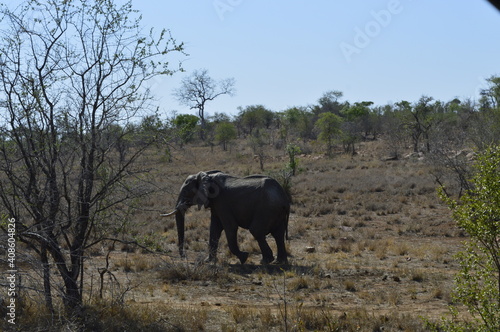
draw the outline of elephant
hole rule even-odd
[[[175,210],[162,216],[175,215],[178,235],[178,247],[181,257],[185,257],[184,246],[184,223],[186,210],[193,205],[197,205],[199,210],[202,206],[211,211],[208,262],[216,262],[216,258],[219,240],[224,229],[230,251],[244,264],[249,256],[248,252],[240,251],[237,241],[237,235],[238,227],[248,229],[258,243],[262,254],[261,264],[288,264],[285,237],[288,241],[288,225],[290,210],[290,203],[287,195],[281,185],[273,178],[261,175],[253,175],[242,178],[234,177],[219,171],[213,170],[188,176],[181,187],[176,204]],[[266,240],[268,233],[274,237],[277,247],[277,259],[275,262],[273,253]]]

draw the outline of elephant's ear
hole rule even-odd
[[[203,172],[199,172],[197,176],[198,186],[198,191],[196,197],[196,202],[198,206],[198,210],[200,210],[202,205],[206,208],[207,208],[209,204],[208,197],[209,191],[208,193],[211,178],[210,177],[207,173]]]

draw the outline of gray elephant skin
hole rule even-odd
[[[163,216],[175,215],[178,234],[178,244],[181,257],[185,257],[184,248],[184,222],[187,209],[196,204],[200,210],[202,206],[211,211],[209,246],[209,254],[208,261],[216,261],[217,250],[220,237],[224,229],[231,253],[237,256],[242,264],[246,263],[249,253],[240,251],[237,241],[237,232],[239,227],[249,230],[258,243],[262,254],[262,264],[276,263],[281,264],[288,264],[285,244],[285,239],[288,235],[288,225],[290,209],[290,202],[284,190],[276,180],[267,176],[255,175],[242,178],[234,177],[219,171],[208,171],[188,176],[181,187],[175,209],[174,211]],[[277,259],[274,263],[273,253],[266,240],[268,233],[274,237],[277,247]]]

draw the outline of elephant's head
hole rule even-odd
[[[166,216],[175,215],[178,235],[178,246],[181,257],[185,257],[184,250],[184,226],[185,214],[188,208],[196,204],[200,210],[202,206],[206,208],[209,206],[209,198],[213,195],[215,187],[211,178],[211,174],[219,173],[219,171],[210,171],[208,172],[200,172],[197,174],[188,176],[181,187],[178,197],[175,210],[167,214],[161,216]]]

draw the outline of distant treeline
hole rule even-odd
[[[488,87],[481,91],[480,100],[462,99],[457,98],[444,102],[425,95],[415,102],[403,101],[381,106],[374,105],[372,101],[352,102],[342,100],[343,93],[339,91],[325,92],[315,105],[294,107],[281,111],[270,110],[262,105],[253,105],[239,108],[239,112],[235,117],[221,112],[207,118],[204,130],[204,135],[200,135],[200,118],[189,114],[176,114],[165,120],[158,115],[145,117],[134,132],[150,137],[155,135],[163,139],[181,146],[190,142],[201,141],[211,145],[220,144],[226,150],[229,144],[236,138],[249,138],[254,145],[273,145],[278,149],[283,149],[289,142],[302,142],[315,141],[323,143],[325,153],[331,154],[335,147],[342,147],[345,153],[356,154],[356,143],[366,140],[374,140],[382,136],[387,143],[392,157],[399,158],[401,151],[411,146],[414,152],[422,152],[427,153],[440,150],[459,150],[466,147],[481,150],[490,145],[500,143],[500,76],[492,76],[486,80]]]

